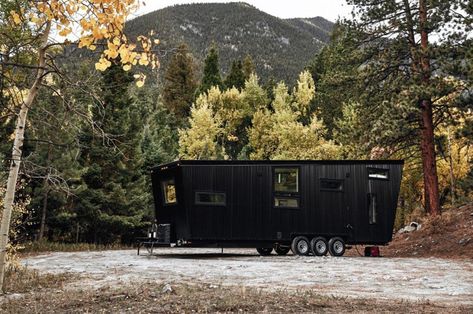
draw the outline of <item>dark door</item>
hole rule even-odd
[[[180,168],[176,167],[177,168],[167,169],[153,174],[153,185],[156,214],[156,219],[158,224],[171,224],[171,241],[174,241],[187,230],[186,225],[186,217],[184,208],[184,198],[182,194],[182,184],[180,174]]]
[[[314,192],[316,212],[316,216],[312,219],[317,227],[315,232],[329,237],[334,236],[342,236],[347,237],[350,232],[350,220],[351,210],[349,197],[353,188],[352,177],[349,166],[341,165],[320,165],[315,168],[315,188]]]

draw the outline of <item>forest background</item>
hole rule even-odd
[[[333,27],[329,42],[313,55],[310,62],[301,65],[297,80],[280,81],[270,76],[259,76],[256,57],[248,53],[222,64],[219,54],[222,44],[216,41],[208,45],[203,62],[195,58],[190,47],[185,42],[162,53],[170,54],[169,62],[155,69],[145,68],[147,58],[143,56],[133,68],[114,58],[101,57],[106,47],[99,46],[84,53],[76,44],[49,48],[47,66],[55,71],[46,72],[27,121],[10,238],[15,244],[33,241],[84,242],[101,244],[130,243],[145,232],[154,219],[149,171],[154,165],[179,159],[267,159],[404,159],[405,164],[396,224],[396,229],[412,218],[427,214],[438,215],[444,209],[471,201],[473,184],[472,151],[473,132],[472,73],[473,48],[471,34],[473,6],[471,1],[383,1],[349,0],[355,6],[356,18],[337,22]],[[27,1],[0,0],[1,89],[0,102],[0,204],[4,199],[16,122],[23,99],[38,69],[35,48],[40,42],[31,39],[29,21],[22,20],[11,12],[21,12]]]

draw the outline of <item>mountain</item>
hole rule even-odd
[[[152,12],[129,21],[126,30],[127,34],[134,36],[147,33],[152,30],[156,33],[161,43],[159,47],[162,66],[163,71],[174,49],[182,42],[187,43],[197,63],[201,65],[210,44],[214,41],[219,48],[220,56],[220,67],[227,73],[233,59],[243,59],[248,53],[253,57],[259,76],[265,79],[273,77],[277,80],[285,80],[293,83],[298,74],[315,54],[328,42],[333,23],[321,17],[307,18],[281,19],[265,13],[246,3],[237,3],[212,3],[177,5]]]

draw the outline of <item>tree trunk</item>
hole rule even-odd
[[[450,128],[447,128],[448,138],[449,161],[449,171],[451,187],[451,203],[452,207],[454,206],[455,202],[455,180],[454,169],[452,153],[452,146],[451,139]]]
[[[433,121],[432,102],[430,98],[424,97],[419,103],[421,111],[421,139],[420,144],[421,148],[424,180],[424,190],[426,209],[430,214],[435,216],[440,214],[440,206],[438,182],[436,163],[436,157],[434,141],[434,128]],[[431,74],[430,65],[430,60],[428,54],[428,40],[427,17],[427,8],[425,0],[419,0],[419,17],[421,41],[420,63],[423,86],[429,87]]]
[[[44,180],[44,187],[45,191],[43,197],[42,215],[41,216],[40,228],[38,236],[38,241],[40,241],[43,239],[45,228],[46,216],[48,203],[49,189],[48,180],[46,177]]]
[[[421,100],[421,113],[422,117],[421,138],[421,147],[424,181],[424,186],[425,204],[427,212],[434,216],[440,214],[440,207],[438,183],[436,164],[436,158],[434,142],[434,137],[432,115],[432,105],[430,100]]]
[[[36,76],[32,86],[29,91],[26,99],[22,104],[16,122],[15,135],[7,184],[4,201],[4,205],[0,230],[0,282],[1,292],[4,293],[3,285],[6,262],[6,249],[8,242],[10,223],[15,195],[18,176],[22,153],[27,114],[29,109],[33,103],[41,84],[45,70],[45,57],[50,29],[50,23],[48,23],[42,36],[42,41],[38,53],[38,68]]]
[[[49,180],[49,173],[45,175],[45,177],[43,181],[43,187],[44,191],[43,200],[42,212],[41,217],[40,228],[38,236],[38,241],[40,241],[43,239],[45,228],[47,211],[49,192],[50,192],[49,183],[48,178]],[[51,145],[48,145],[47,160],[47,166],[49,170],[51,158]]]

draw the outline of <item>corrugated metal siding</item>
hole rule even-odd
[[[182,181],[178,188],[179,206],[184,206],[180,212],[185,214],[177,220],[172,218],[172,213],[156,205],[158,217],[165,217],[174,223],[184,225],[176,228],[179,237],[192,239],[221,241],[242,240],[278,240],[278,232],[282,235],[282,240],[290,240],[292,234],[340,235],[345,237],[349,243],[387,243],[391,238],[401,177],[402,163],[390,161],[384,164],[379,161],[373,162],[319,162],[257,162],[253,163],[235,162],[198,162],[194,164],[190,161],[178,167],[182,169]],[[300,209],[275,208],[273,201],[273,168],[279,166],[288,167],[299,166],[300,186]],[[196,191],[226,192],[226,206],[196,205],[194,201]],[[377,224],[369,225],[368,200],[367,196],[369,192],[376,193],[379,202]],[[334,179],[343,180],[343,192],[320,191],[320,179]],[[368,180],[367,166],[389,169],[390,177],[388,181],[380,180]],[[162,203],[159,188],[154,188],[155,200],[156,204]],[[153,177],[153,185],[160,172],[155,170]]]

